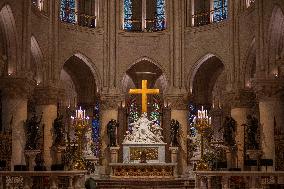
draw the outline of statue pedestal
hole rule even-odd
[[[171,163],[177,163],[177,159],[178,147],[169,147],[169,149],[171,153]]]
[[[124,142],[123,147],[123,162],[126,163],[140,163],[141,161],[141,156],[142,152],[145,153],[146,153],[146,162],[149,163],[165,163],[165,149],[166,143],[146,144],[125,144]]]
[[[177,157],[178,155],[178,147],[169,147],[169,149],[171,153],[171,163],[177,163],[178,159]],[[177,176],[177,166],[175,166],[174,169],[174,175]]]
[[[262,154],[263,154],[261,150],[246,150],[246,154],[248,155],[250,159],[255,160],[257,160],[258,163],[261,158]],[[258,171],[258,166],[251,166],[251,171]]]
[[[54,157],[56,165],[57,164],[62,164],[62,156],[63,152],[67,149],[66,148],[65,146],[53,146],[52,148],[55,153],[55,157]]]
[[[36,155],[40,153],[42,151],[38,150],[25,150],[24,154],[25,154],[26,163],[27,165],[28,171],[34,171],[35,161]]]
[[[118,161],[118,149],[119,151],[120,147],[110,147],[110,154],[111,158],[110,162],[113,163],[117,163]]]

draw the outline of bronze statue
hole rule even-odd
[[[64,146],[65,144],[65,136],[64,138],[65,130],[63,120],[63,115],[59,115],[58,113],[56,120],[55,118],[53,125],[55,140],[54,138],[54,146]]]
[[[222,129],[223,129],[223,135],[224,145],[227,146],[232,147],[236,145],[235,136],[236,126],[236,122],[231,116],[227,116],[226,115],[225,120],[222,126],[219,131]]]
[[[248,115],[247,117],[247,121],[245,125],[246,126],[245,133],[245,140],[246,148],[250,150],[255,150],[259,149],[259,141],[258,139],[259,135],[258,131],[259,125],[258,119],[251,115]]]
[[[176,120],[172,119],[171,122],[170,126],[171,130],[171,146],[178,146],[179,144],[178,139],[179,135],[179,131],[180,123]]]
[[[42,118],[42,113],[40,118],[39,119],[35,112],[32,117],[28,120],[25,122],[26,138],[26,144],[25,149],[28,150],[36,150],[40,148],[39,143],[40,143],[39,141],[41,137],[41,125],[40,125]]]
[[[116,130],[117,132],[117,127],[119,127],[119,123],[117,123],[117,121],[113,119],[112,119],[108,122],[107,127],[107,134],[109,138],[109,146],[112,147],[117,146],[116,141],[117,135]]]

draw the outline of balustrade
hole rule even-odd
[[[20,188],[29,189],[33,188],[42,189],[47,189],[45,188],[54,189],[64,188],[73,189],[84,189],[86,171],[16,171],[12,172],[8,171],[0,171],[0,189],[13,188],[17,188],[22,189]]]
[[[195,189],[212,188],[218,188],[227,189],[236,187],[243,188],[249,188],[253,189],[258,188],[266,188],[270,186],[276,188],[279,186],[284,187],[284,171],[274,171],[270,172],[254,171],[194,171],[195,176]]]

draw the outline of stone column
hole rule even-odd
[[[255,102],[255,96],[253,92],[252,91],[244,90],[239,90],[235,92],[231,111],[231,115],[233,118],[237,123],[236,134],[236,138],[235,138],[237,146],[238,152],[237,150],[236,165],[232,164],[233,168],[235,166],[238,168],[244,169],[244,139],[245,129],[243,125],[244,124],[246,124],[247,116],[248,115],[250,114],[251,108]]]
[[[0,86],[3,95],[2,100],[2,109],[3,125],[5,130],[12,130],[12,149],[11,166],[11,170],[13,170],[14,165],[25,165],[25,159],[24,152],[26,140],[25,133],[24,124],[27,119],[27,105],[28,97],[33,87],[33,82],[23,79],[19,78],[12,78],[10,79],[6,78],[0,80]]]
[[[116,147],[110,147],[110,157],[111,155],[110,159],[110,163],[118,163],[118,151],[120,147],[118,146]]]
[[[100,132],[101,140],[101,150],[102,164],[103,166],[107,166],[107,165],[110,160],[111,159],[105,159],[109,157],[108,154],[109,153],[108,150],[107,146],[109,145],[109,140],[107,135],[107,131],[106,127],[108,123],[111,119],[113,119],[117,120],[118,118],[118,105],[120,102],[120,96],[106,96],[105,94],[105,97],[101,99],[101,128]],[[118,127],[122,127],[121,125]]]
[[[178,156],[178,173],[184,175],[186,170],[187,164],[187,126],[188,128],[187,119],[188,112],[187,109],[187,103],[185,98],[185,95],[179,94],[181,95],[170,96],[166,97],[170,105],[171,111],[171,119],[173,119],[178,120],[180,124],[179,133],[180,133],[179,144],[180,146]],[[165,126],[168,127],[170,126]]]
[[[284,80],[271,80],[259,81],[259,80],[254,83],[255,90],[256,90],[259,101],[260,122],[261,128],[261,143],[263,154],[262,158],[267,159],[273,159],[273,167],[268,167],[268,170],[275,170],[275,137],[274,130],[278,128],[283,128],[284,120],[284,102],[280,99],[283,98],[283,92]]]
[[[59,95],[58,90],[57,88],[47,87],[49,88],[37,88],[35,91],[36,107],[36,111],[38,115],[42,115],[42,120],[41,124],[45,125],[44,126],[43,135],[43,157],[45,165],[48,171],[53,163],[52,152],[51,146],[52,148],[53,142],[53,123],[57,116],[57,99]]]

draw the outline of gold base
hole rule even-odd
[[[201,160],[197,163],[196,170],[199,171],[209,171],[209,167],[207,163],[206,163],[202,160]]]
[[[76,159],[74,163],[73,161],[72,169],[75,170],[86,170],[86,168],[85,164],[82,159],[77,159],[77,161]]]

